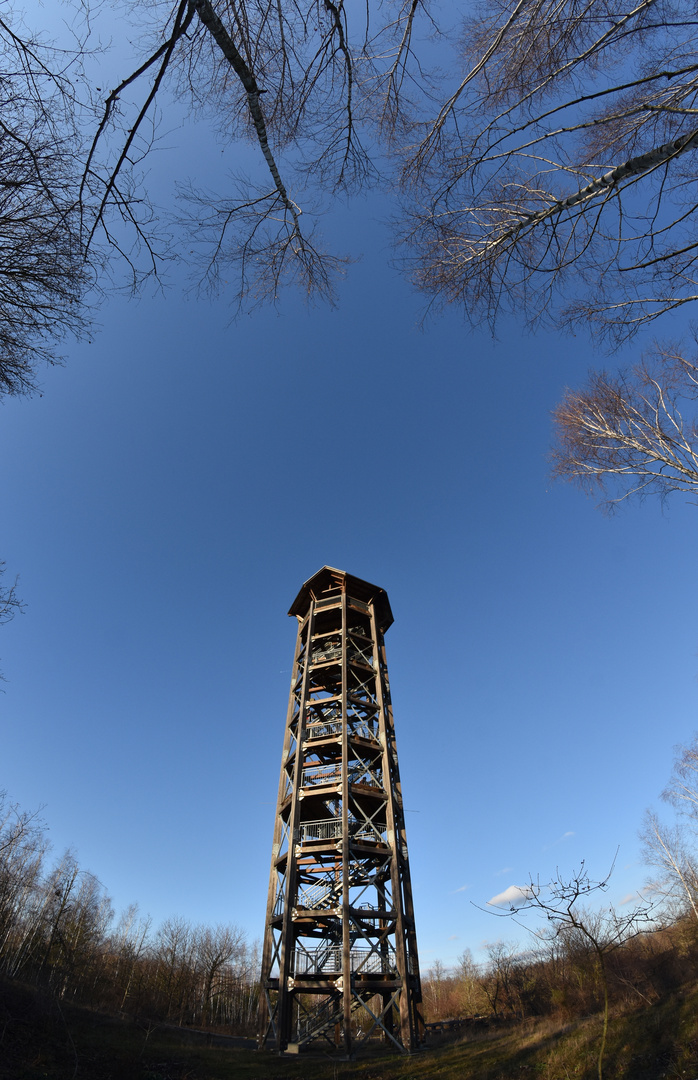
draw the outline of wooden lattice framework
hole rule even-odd
[[[326,566],[304,584],[288,613],[299,621],[279,784],[263,951],[260,1047],[273,1045],[279,1050],[299,1050],[318,1038],[343,1047],[350,1057],[356,1041],[377,1034],[406,1052],[417,1048],[424,1038],[419,967],[402,795],[383,636],[393,619],[386,591],[344,572]]]

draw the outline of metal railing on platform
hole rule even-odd
[[[341,837],[342,833],[342,822],[341,818],[333,818],[322,820],[302,823],[300,826],[300,839],[301,843],[316,840],[327,840]]]
[[[294,976],[314,974],[327,974],[340,973],[342,969],[342,945],[326,945],[313,949],[297,948],[293,954],[291,962]],[[350,952],[350,969],[353,974],[387,974],[396,971],[395,953],[392,947],[380,952],[368,949],[352,948]]]
[[[329,840],[338,838],[342,836],[342,821],[340,817],[301,823],[299,827],[299,839],[301,843],[311,842],[317,840]],[[350,835],[356,839],[371,840],[375,842],[386,842],[387,829],[385,825],[368,822],[361,822],[351,817],[348,822]]]
[[[308,725],[306,729],[306,735],[308,739],[316,739],[338,734],[341,734],[343,721],[339,720],[321,723],[316,723]]]
[[[310,740],[334,736],[342,733],[342,719],[337,719],[308,723],[306,730],[306,738]],[[378,742],[378,734],[364,719],[356,721],[350,716],[348,725],[349,735],[374,742]]]
[[[301,784],[302,788],[337,784],[341,782],[341,763],[327,765],[315,765],[307,767],[302,770]],[[350,766],[348,772],[348,779],[350,784],[366,786],[381,789],[383,784],[366,768],[362,766]]]

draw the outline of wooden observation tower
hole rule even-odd
[[[349,1056],[356,1042],[377,1034],[406,1052],[417,1048],[424,1038],[420,978],[401,788],[383,636],[394,620],[385,590],[337,569],[324,567],[304,584],[288,613],[299,621],[280,775],[263,950],[260,1045],[297,1052],[316,1039],[343,1045]]]

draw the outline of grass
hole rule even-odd
[[[320,1049],[298,1056],[283,1057],[238,1046],[208,1046],[173,1028],[140,1026],[131,1021],[116,1020],[68,1005],[60,1008],[54,1000],[13,984],[0,985],[0,1080],[516,1080],[596,1080],[596,1060],[602,1018],[593,1016],[567,1024],[546,1020],[464,1037],[442,1036],[423,1051],[411,1056],[393,1054],[378,1045],[367,1048],[352,1062],[333,1060]],[[612,1017],[604,1069],[604,1080],[695,1080],[698,1076],[698,988],[690,988],[651,1006]]]

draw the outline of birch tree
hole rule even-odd
[[[698,145],[696,13],[689,3],[640,0],[624,5],[615,0],[487,0],[461,27],[462,73],[404,156],[402,180],[409,195],[403,237],[411,247],[414,279],[437,300],[462,303],[473,318],[495,319],[501,308],[527,312],[532,322],[549,313],[569,324],[590,324],[613,341],[622,340],[665,313],[695,301],[698,294],[694,264],[698,247],[695,149]]]
[[[6,973],[14,974],[25,946],[34,896],[39,888],[43,861],[48,845],[45,835],[45,828],[38,815],[21,810],[18,805],[9,802],[5,793],[0,791],[0,964]]]
[[[698,824],[698,734],[690,742],[675,748],[675,757],[669,782],[662,793],[662,800],[673,808],[677,816],[671,825],[665,824],[654,811],[647,810],[640,834],[645,862],[659,873],[649,885],[675,905],[698,920],[698,836],[696,831]]]
[[[152,924],[151,916],[140,917],[137,904],[131,904],[121,915],[115,930],[110,939],[110,948],[115,958],[114,982],[118,988],[119,995],[117,999],[119,1011],[123,1011],[127,1001],[142,974],[143,960],[147,954],[148,938]]]
[[[669,827],[661,821],[655,812],[647,810],[641,834],[644,862],[659,872],[649,883],[650,889],[664,898],[670,905],[689,912],[698,920],[698,862],[684,828],[679,823]]]
[[[555,476],[575,483],[588,493],[601,495],[604,509],[613,510],[627,500],[655,495],[664,500],[673,492],[698,493],[698,367],[694,358],[689,358],[681,348],[656,345],[634,368],[615,374],[604,371],[591,373],[586,387],[579,390],[568,389],[553,414],[557,439],[553,454],[553,472]]]
[[[670,779],[662,794],[662,799],[673,807],[695,830],[698,826],[698,734],[696,734],[688,744],[675,746],[675,758]]]

